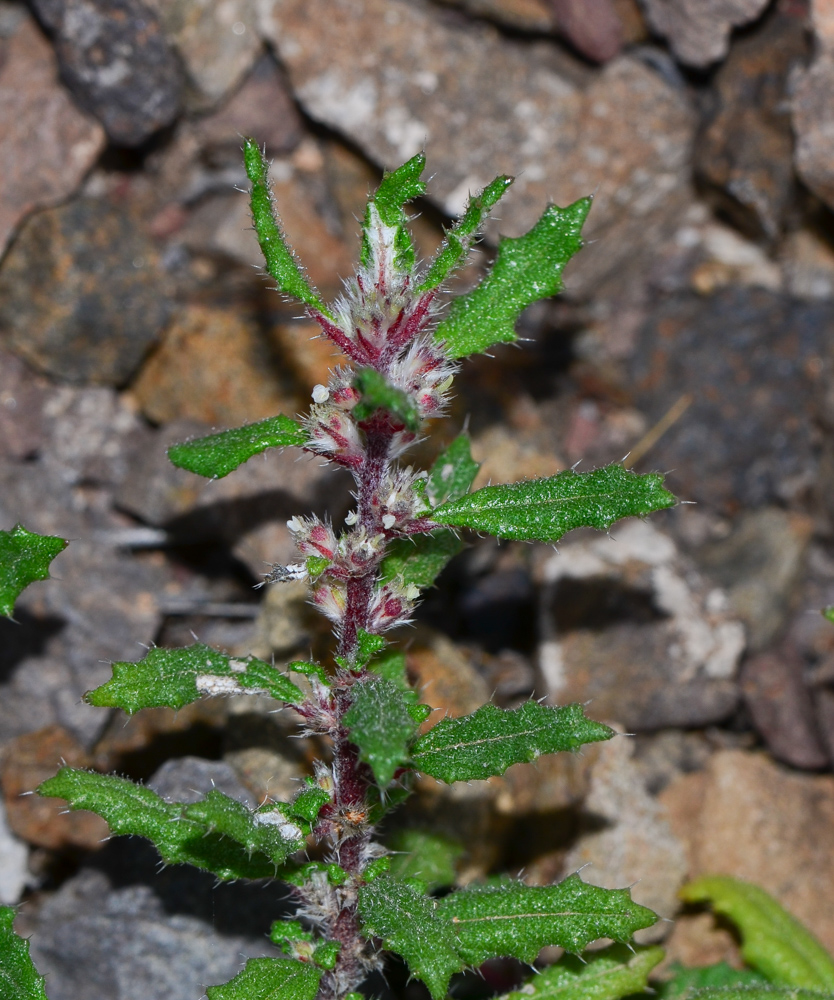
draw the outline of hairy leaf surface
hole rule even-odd
[[[470,438],[467,433],[462,433],[439,455],[429,472],[426,493],[432,504],[436,506],[442,503],[455,500],[468,493],[481,466],[472,458]]]
[[[443,719],[414,743],[411,754],[411,765],[417,770],[448,783],[500,775],[512,764],[531,761],[543,754],[576,749],[583,744],[609,739],[615,734],[609,727],[586,718],[581,706],[577,704],[557,708],[531,701],[514,710],[503,710],[491,704],[485,705],[469,716]]]
[[[555,295],[562,287],[561,278],[565,265],[581,246],[581,230],[591,206],[591,199],[584,198],[565,208],[550,205],[532,229],[520,238],[501,238],[493,268],[475,289],[453,301],[446,317],[438,326],[434,336],[443,342],[450,357],[457,358],[486,351],[494,344],[514,342],[517,338],[514,327],[519,314],[533,302]]]
[[[353,416],[360,422],[368,418],[379,409],[386,410],[410,430],[415,431],[420,427],[420,415],[416,404],[409,394],[387,381],[383,375],[371,368],[364,368],[357,371],[352,385],[360,393],[360,399],[353,409]]]
[[[87,702],[98,707],[119,707],[131,714],[143,708],[166,707],[177,709],[197,700],[203,695],[244,693],[265,694],[292,704],[301,704],[304,693],[283,674],[266,662],[251,656],[244,659],[238,659],[196,642],[192,646],[172,649],[154,648],[139,662],[113,662],[111,680],[85,695]]]
[[[420,178],[425,166],[425,154],[419,153],[395,170],[385,173],[377,190],[368,204],[363,223],[363,234],[360,259],[363,266],[367,266],[371,257],[371,241],[368,234],[374,223],[375,214],[385,227],[395,227],[394,244],[395,251],[394,264],[399,270],[409,272],[413,269],[415,256],[412,241],[406,225],[405,204],[422,195],[426,189],[426,185]]]
[[[19,524],[9,531],[0,531],[0,615],[12,617],[15,602],[22,591],[31,583],[49,578],[49,564],[69,544],[66,540],[53,536],[46,536],[31,532]]]
[[[731,988],[705,988],[691,995],[699,1000],[834,1000],[834,994],[827,992],[821,992],[798,988],[771,986],[751,986]]]
[[[278,415],[259,422],[217,433],[171,446],[168,450],[169,460],[176,466],[207,478],[216,479],[223,478],[250,458],[270,448],[289,446],[304,447],[307,441],[307,434],[299,422],[283,415]]]
[[[558,945],[570,953],[578,953],[591,942],[604,937],[623,943],[629,940],[637,930],[653,925],[658,918],[652,911],[634,902],[628,890],[608,890],[585,883],[575,874],[555,886],[530,887],[518,882],[472,887],[451,893],[438,902],[438,913],[453,923],[459,953],[468,964],[478,965],[492,957],[514,957],[531,964],[544,946]]]
[[[741,953],[746,962],[762,973],[773,983],[806,989],[834,992],[834,960],[808,929],[792,916],[774,899],[758,886],[725,876],[708,876],[689,883],[680,890],[681,898],[688,902],[708,902],[716,912],[728,917],[739,929],[742,939]]]
[[[11,906],[0,906],[0,1000],[47,1000],[44,984],[44,977],[38,973],[29,955],[29,942],[14,933],[13,926],[15,911]]]
[[[393,853],[390,859],[392,875],[401,879],[416,878],[425,883],[429,891],[454,884],[456,874],[456,864],[464,852],[463,844],[439,833],[410,828],[398,830],[391,836],[386,845]]]
[[[466,527],[486,532],[499,538],[555,542],[571,529],[589,527],[606,530],[615,522],[628,516],[641,516],[675,505],[676,499],[663,486],[663,476],[659,474],[634,474],[615,464],[592,472],[582,473],[567,470],[548,478],[512,484],[485,487],[459,499],[445,503],[431,513],[431,519],[439,524]]]
[[[405,538],[397,539],[389,545],[386,556],[380,565],[380,576],[383,583],[400,580],[407,585],[412,583],[422,591],[432,586],[449,561],[462,550],[463,544],[451,531],[439,530],[435,533],[418,535],[413,538]]]
[[[305,277],[284,236],[275,209],[269,184],[267,163],[255,139],[247,138],[244,142],[244,162],[248,178],[251,184],[250,201],[254,228],[265,260],[268,273],[275,280],[280,291],[326,314],[327,310]]]
[[[344,717],[344,722],[348,729],[351,741],[359,748],[361,760],[370,765],[377,783],[383,788],[389,784],[398,768],[408,759],[407,747],[415,728],[415,723],[409,711],[405,692],[396,682],[380,677],[372,676],[367,680],[355,685],[353,689],[353,701],[351,707]]]
[[[748,969],[735,969],[724,961],[709,966],[697,967],[686,967],[677,962],[671,966],[672,978],[657,985],[657,992],[662,1000],[689,1000],[698,991],[708,988],[745,988],[753,986],[769,986],[767,979],[758,972]]]
[[[664,957],[663,949],[656,946],[637,949],[633,952],[622,945],[614,945],[600,951],[589,953],[585,960],[566,954],[560,961],[537,974],[525,984],[523,991],[515,991],[505,995],[501,1000],[594,1000],[615,1000],[642,992],[648,985],[648,974]]]
[[[455,934],[451,922],[438,915],[436,902],[410,884],[388,875],[382,875],[369,884],[361,887],[358,894],[359,910],[365,935],[381,938],[387,948],[402,956],[412,973],[424,982],[435,1000],[440,1000],[445,994],[451,975],[465,966],[457,952]]]
[[[243,970],[226,984],[209,987],[206,992],[208,1000],[313,1000],[317,993],[322,971],[313,965],[292,959],[255,958],[249,960]]]

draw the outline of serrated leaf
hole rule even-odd
[[[834,1000],[834,994],[826,992],[820,992],[800,988],[751,986],[738,988],[706,988],[692,993],[691,998],[699,1000]]]
[[[738,927],[742,938],[741,953],[746,962],[776,984],[792,987],[830,992],[834,991],[834,960],[811,932],[760,887],[728,876],[708,876],[689,883],[680,890],[680,897],[689,903],[708,902],[715,911],[728,918]]]
[[[542,947],[555,945],[577,954],[590,943],[605,936],[623,944],[638,930],[653,925],[658,918],[652,911],[634,902],[628,889],[610,890],[584,883],[578,875],[572,875],[556,886],[530,887],[518,882],[471,887],[453,892],[438,902],[438,913],[452,922],[457,940],[458,951],[467,964],[478,965],[492,957],[513,957],[532,964]]]
[[[632,952],[622,945],[614,945],[599,951],[590,953],[583,959],[570,955],[564,956],[560,961],[537,974],[527,982],[521,991],[513,991],[499,1000],[614,1000],[642,992],[648,985],[648,974],[664,957],[663,949],[657,946],[639,948]]]
[[[663,476],[655,473],[638,475],[615,464],[592,472],[580,473],[566,470],[548,478],[512,484],[485,487],[459,499],[447,502],[431,512],[430,518],[438,524],[465,527],[507,539],[555,542],[571,529],[589,527],[606,530],[615,522],[628,516],[642,516],[675,505],[676,499],[663,486]]]
[[[446,232],[444,240],[430,265],[418,290],[423,291],[434,289],[444,282],[454,269],[464,262],[473,239],[481,228],[489,213],[513,182],[513,178],[503,175],[493,180],[482,192],[470,198],[462,216],[457,223]]]
[[[384,583],[398,580],[407,585],[412,584],[422,591],[432,586],[449,561],[463,549],[463,543],[450,531],[440,530],[433,533],[398,539],[388,546],[387,553],[380,566],[380,579]]]
[[[19,524],[9,531],[0,531],[0,615],[12,617],[15,601],[23,590],[33,582],[49,578],[49,564],[69,544],[66,540],[53,536],[46,536],[31,532]]]
[[[275,209],[269,184],[267,163],[255,139],[247,138],[244,142],[244,164],[251,185],[250,202],[253,224],[261,250],[265,258],[267,271],[276,282],[280,291],[326,314],[326,310],[320,298],[307,281],[284,236]]]
[[[467,494],[480,468],[480,464],[472,458],[469,434],[463,433],[453,440],[449,446],[439,455],[429,472],[426,491],[427,497],[434,507],[442,503],[455,500]]]
[[[564,209],[551,204],[528,233],[516,239],[502,238],[499,243],[496,259],[489,273],[474,290],[454,300],[445,318],[437,327],[435,337],[444,343],[446,351],[451,358],[460,358],[487,350],[496,343],[511,343],[517,339],[514,326],[519,314],[533,302],[552,296],[562,290],[561,277],[566,264],[582,245],[580,234],[592,202],[585,197]]]
[[[392,384],[380,373],[370,368],[364,368],[357,371],[354,377],[353,386],[361,397],[352,410],[353,418],[362,423],[380,409],[387,411],[409,430],[415,431],[419,428],[421,420],[416,402],[408,393]]]
[[[503,710],[489,703],[467,716],[443,719],[413,744],[410,761],[414,769],[449,783],[501,775],[511,764],[533,761],[540,755],[576,749],[583,744],[610,739],[615,732],[607,726],[588,719],[579,704],[560,707],[547,706],[531,700],[514,710]]]
[[[178,467],[210,479],[223,478],[250,458],[270,448],[290,446],[304,447],[307,442],[307,433],[299,422],[283,415],[278,415],[262,421],[173,445],[168,450],[169,460]]]
[[[386,846],[393,852],[390,858],[392,875],[401,879],[410,878],[418,878],[427,885],[428,891],[453,884],[456,877],[456,864],[464,852],[463,845],[457,841],[438,833],[416,829],[402,829],[396,831],[389,839]]]
[[[292,809],[277,809],[273,806],[254,811],[216,789],[212,789],[202,800],[182,807],[182,816],[187,820],[195,821],[207,832],[229,838],[244,847],[249,857],[259,852],[271,860],[275,866],[282,864],[288,857],[302,846],[304,830],[285,815]]]
[[[191,646],[171,649],[154,648],[139,662],[116,662],[112,664],[112,679],[84,696],[89,704],[99,707],[118,707],[131,714],[143,708],[166,707],[177,709],[197,700],[204,695],[255,693],[265,694],[291,704],[301,704],[304,699],[302,691],[273,666],[253,656],[242,659],[232,657],[197,642]]]
[[[749,969],[735,969],[725,962],[720,962],[709,966],[699,967],[685,967],[678,963],[671,965],[672,978],[656,985],[656,990],[662,1000],[689,1000],[697,992],[706,988],[747,988],[753,986],[767,986],[768,982],[761,974]]]
[[[197,818],[201,804],[168,803],[150,788],[119,777],[65,767],[38,788],[39,795],[65,799],[73,810],[86,809],[104,817],[114,835],[136,835],[152,841],[163,859],[170,864],[186,863],[212,872],[222,879],[274,877],[277,866],[303,845],[303,836],[289,837],[283,831],[287,828],[265,823],[256,849],[250,848],[251,836],[243,836],[244,843],[237,839],[241,831],[235,827],[236,817],[222,824],[218,823],[220,792],[212,791],[210,805],[204,808],[212,813],[208,820]],[[249,828],[256,824],[251,812]],[[223,834],[217,830],[218,825],[224,825]]]
[[[354,686],[351,707],[344,717],[344,724],[348,729],[351,741],[358,747],[361,760],[370,765],[377,783],[383,788],[390,783],[397,769],[408,759],[407,747],[415,729],[415,723],[409,711],[404,691],[395,682],[376,676],[372,676]]]
[[[15,910],[8,906],[0,906],[0,1000],[47,1000],[44,984],[44,977],[38,973],[29,955],[29,942],[16,934],[13,929]]]
[[[451,975],[461,969],[464,965],[457,952],[455,935],[451,922],[439,916],[436,902],[410,884],[388,875],[383,875],[358,890],[358,907],[365,935],[380,938],[388,949],[402,956],[412,973],[426,984],[434,1000],[444,998]]]
[[[363,224],[363,234],[361,250],[361,264],[366,267],[370,261],[372,241],[369,237],[369,231],[374,224],[375,214],[384,226],[397,228],[393,240],[395,252],[394,262],[399,271],[410,272],[414,265],[414,249],[406,224],[404,205],[425,192],[427,186],[420,178],[425,165],[425,155],[420,152],[394,171],[385,173],[377,190],[368,204]]]
[[[243,970],[226,984],[210,987],[205,991],[209,1000],[313,1000],[317,994],[322,971],[313,965],[291,959],[255,958],[248,960]]]

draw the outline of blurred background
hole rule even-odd
[[[635,899],[678,921],[658,926],[672,958],[691,964],[739,958],[735,941],[705,913],[679,911],[675,892],[687,877],[716,871],[759,882],[834,949],[834,628],[818,612],[834,600],[834,216],[834,6],[825,0],[203,0],[0,0],[0,529],[16,523],[72,539],[48,581],[25,592],[16,623],[0,622],[0,902],[24,902],[18,918],[55,1000],[190,998],[235,974],[244,956],[270,953],[263,934],[284,905],[279,887],[224,886],[177,868],[158,874],[154,851],[137,841],[102,843],[107,827],[90,813],[62,814],[62,803],[23,796],[64,762],[125,774],[178,798],[215,785],[250,802],[291,795],[319,747],[287,737],[293,720],[256,698],[125,716],[82,705],[81,694],[109,677],[109,661],[140,659],[147,645],[206,644],[284,661],[327,651],[326,635],[295,584],[253,589],[270,564],[293,558],[285,522],[294,513],[346,513],[350,486],[339,474],[292,454],[271,454],[209,484],[166,463],[165,446],[189,435],[301,410],[335,358],[308,321],[265,282],[248,216],[240,137],[251,134],[266,146],[283,226],[313,282],[327,299],[337,295],[358,251],[358,218],[381,173],[425,148],[431,182],[412,223],[420,254],[428,258],[468,196],[501,172],[518,177],[453,292],[472,286],[491,259],[498,236],[526,232],[547,204],[594,194],[585,248],[567,269],[564,295],[528,309],[518,326],[525,343],[465,363],[450,418],[414,455],[425,463],[468,422],[482,485],[627,459],[637,471],[661,470],[685,505],[602,536],[576,534],[554,549],[476,540],[443,576],[405,635],[410,675],[431,704],[460,715],[490,699],[509,707],[534,693],[555,703],[576,702],[635,736],[449,791],[428,782],[394,824],[417,823],[461,838],[460,883],[503,870],[546,884],[590,861],[583,877],[611,888],[635,883]],[[484,980],[454,987],[461,998],[513,985],[514,967],[497,963]],[[377,994],[423,996],[396,968]]]

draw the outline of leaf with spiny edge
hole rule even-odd
[[[270,275],[275,280],[280,291],[327,315],[328,311],[305,277],[286,240],[276,213],[269,183],[267,163],[257,142],[247,137],[244,141],[244,165],[251,185],[250,202],[254,229]]]
[[[559,946],[572,953],[578,953],[595,940],[606,937],[621,943],[628,942],[636,931],[653,925],[658,918],[651,910],[634,902],[628,889],[608,890],[583,882],[577,874],[554,886],[530,887],[518,882],[508,882],[498,885],[473,886],[453,892],[438,901],[438,914],[451,922],[454,928],[459,953],[466,963],[476,966],[493,957],[513,957],[528,963],[533,963],[544,946]]]
[[[417,535],[412,538],[399,538],[390,543],[380,567],[380,579],[382,583],[399,581],[405,585],[414,585],[421,591],[431,587],[444,568],[463,548],[463,543],[453,532],[439,529],[437,532]]]
[[[352,690],[352,705],[343,718],[351,740],[358,748],[361,760],[370,766],[380,787],[385,788],[392,780],[395,772],[408,759],[408,744],[415,730],[415,721],[412,717],[404,691],[394,682],[371,674],[367,679],[355,684]]]
[[[506,192],[513,182],[513,178],[503,175],[496,178],[477,195],[470,197],[463,214],[457,223],[446,232],[443,241],[417,290],[424,291],[434,289],[443,283],[455,269],[464,263],[473,240],[483,225],[491,210]]]
[[[728,988],[747,988],[753,986],[768,986],[768,980],[758,972],[750,969],[736,969],[723,961],[709,966],[687,967],[674,962],[669,969],[673,977],[656,985],[656,991],[661,1000],[689,1000],[705,988],[721,989]]]
[[[742,939],[741,954],[745,961],[776,985],[834,993],[834,960],[811,932],[759,886],[726,876],[705,876],[683,886],[679,894],[688,903],[707,902],[718,913],[732,921],[738,928]]]
[[[426,490],[427,499],[435,506],[445,502],[457,500],[468,493],[481,465],[472,458],[470,437],[466,432],[456,437],[444,451],[440,453],[429,472]]]
[[[409,763],[414,769],[448,783],[501,775],[512,764],[532,761],[541,755],[578,749],[581,745],[609,739],[616,734],[609,727],[587,718],[578,703],[557,708],[529,700],[517,709],[505,710],[488,703],[470,715],[443,719],[413,743]]]
[[[318,991],[322,970],[311,964],[291,959],[256,958],[248,960],[243,970],[230,981],[222,985],[208,987],[206,994],[209,1000],[314,1000]]]
[[[112,663],[112,679],[86,694],[85,698],[89,704],[99,707],[118,707],[131,714],[143,708],[158,707],[180,708],[206,695],[245,693],[264,694],[291,704],[301,704],[304,699],[303,692],[275,667],[253,656],[242,659],[232,657],[198,642],[188,647],[174,648],[152,648],[141,661]]]
[[[94,812],[106,820],[114,836],[136,835],[151,840],[166,863],[175,864],[185,863],[210,871],[224,880],[244,878],[254,879],[275,877],[276,868],[303,845],[303,836],[297,825],[285,820],[280,826],[266,822],[261,825],[253,813],[215,789],[201,802],[188,805],[168,802],[151,789],[120,777],[66,767],[38,787],[39,795],[65,799],[73,810],[84,809]],[[248,821],[241,815],[241,809],[249,813]]]
[[[392,172],[386,172],[377,190],[368,203],[364,219],[360,259],[362,266],[367,266],[371,258],[371,241],[368,232],[374,223],[375,212],[384,226],[397,228],[394,240],[395,255],[394,264],[400,271],[408,273],[413,269],[415,256],[412,241],[406,225],[404,205],[425,193],[426,185],[420,178],[426,163],[425,154],[421,152]]]
[[[428,891],[451,885],[455,882],[457,862],[464,853],[464,846],[459,842],[436,832],[411,828],[396,830],[387,841],[386,847],[393,852],[390,858],[392,875],[400,879],[417,878],[426,884]]]
[[[353,386],[360,395],[360,399],[353,408],[352,413],[355,420],[361,422],[369,418],[380,409],[390,414],[410,431],[415,431],[420,427],[421,419],[417,405],[410,395],[390,382],[380,373],[371,368],[361,368],[354,374]]]
[[[772,986],[748,986],[732,988],[705,988],[692,993],[693,1000],[737,1000],[834,1000],[834,993],[814,991],[808,989]]]
[[[412,884],[388,875],[381,875],[358,890],[358,907],[365,936],[380,938],[388,949],[400,955],[406,962],[411,972],[426,984],[434,1000],[444,998],[451,975],[462,969],[464,964],[457,952],[455,933],[450,921],[439,916],[436,903]]]
[[[584,198],[565,208],[550,205],[530,231],[519,238],[502,238],[499,242],[497,255],[491,270],[476,288],[453,301],[446,316],[436,328],[435,336],[450,357],[459,358],[486,351],[496,343],[516,342],[515,323],[524,308],[536,301],[555,295],[562,289],[562,273],[566,264],[582,245],[581,230],[591,206],[591,198]]]
[[[519,990],[504,995],[498,1000],[616,1000],[643,992],[648,986],[649,973],[664,957],[664,950],[657,946],[638,948],[633,951],[622,945],[614,945],[602,950],[589,953],[583,958],[567,955],[535,975]]]
[[[0,616],[12,617],[15,602],[23,590],[33,582],[48,579],[50,563],[69,543],[60,537],[42,535],[29,531],[19,524],[9,531],[0,531]]]
[[[555,542],[571,529],[589,527],[605,530],[621,518],[644,515],[676,505],[676,498],[663,487],[663,476],[655,473],[637,474],[626,470],[618,463],[595,471],[582,473],[566,470],[548,478],[510,484],[485,487],[453,501],[446,502],[431,512],[430,518],[438,524],[469,528],[506,539]]]
[[[9,906],[0,906],[0,1000],[47,1000],[44,984],[44,976],[38,973],[29,954],[29,942],[15,933],[13,929],[15,910]]]
[[[280,414],[259,422],[228,430],[173,445],[168,450],[168,459],[177,467],[210,479],[222,479],[249,459],[270,448],[292,446],[303,448],[308,440],[307,432],[298,421]]]

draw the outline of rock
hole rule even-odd
[[[723,288],[739,285],[764,288],[774,292],[782,291],[783,276],[778,265],[769,258],[761,246],[744,237],[736,230],[724,225],[710,221],[707,225],[682,227],[678,232],[676,240],[680,244],[685,242],[700,260],[690,275],[690,286],[702,295],[710,295]]]
[[[9,827],[6,816],[6,808],[0,800],[0,905],[13,905],[18,903],[24,888],[30,879],[28,868],[28,850],[24,842],[14,835]]]
[[[181,56],[190,82],[199,94],[199,103],[214,104],[221,100],[237,86],[255,62],[261,50],[261,43],[256,30],[255,0],[175,0],[147,0],[161,21],[165,34]]]
[[[687,847],[690,879],[705,875],[728,875],[760,885],[815,934],[829,951],[834,947],[834,901],[819,889],[834,877],[834,777],[795,774],[769,760],[765,754],[730,750],[714,753],[704,771],[677,779],[659,795],[672,829]]]
[[[542,687],[551,703],[590,702],[593,717],[620,721],[632,732],[670,727],[696,727],[723,720],[734,710],[738,696],[733,677],[744,646],[744,628],[725,613],[726,596],[696,580],[681,561],[671,539],[647,523],[633,521],[612,530],[613,539],[597,536],[564,545],[540,567],[543,587],[540,603],[538,662]]]
[[[22,18],[11,38],[4,42],[3,58],[0,62],[0,133],[4,138],[0,150],[0,258],[19,222],[34,209],[55,205],[71,196],[95,162],[104,147],[105,135],[100,125],[76,107],[58,81],[56,60],[53,52],[30,19]]]
[[[256,804],[268,800],[289,802],[298,792],[307,771],[297,762],[271,748],[259,747],[250,747],[227,752],[225,759],[255,799]]]
[[[655,227],[664,228],[687,198],[687,162],[694,120],[685,96],[634,57],[615,59],[582,91],[588,71],[547,47],[520,45],[485,27],[447,23],[419,1],[405,5],[386,0],[364,0],[344,7],[343,17],[325,0],[294,0],[263,4],[263,29],[286,65],[298,100],[310,115],[345,134],[375,160],[390,169],[426,145],[434,177],[430,194],[449,215],[461,212],[468,194],[504,172],[518,177],[501,207],[501,232],[513,237],[533,226],[551,196],[564,205],[594,190],[597,198],[586,234],[595,244],[573,268],[569,286],[580,295],[633,258],[636,247],[652,242]]]
[[[120,385],[129,379],[166,323],[170,309],[168,282],[160,268],[158,253],[127,212],[113,204],[82,198],[62,207],[41,212],[29,219],[5,259],[0,273],[0,328],[6,345],[34,366],[62,380]]]
[[[672,917],[678,909],[677,892],[685,879],[687,862],[684,845],[670,828],[661,805],[647,793],[640,772],[632,760],[634,745],[628,738],[616,737],[601,747],[591,775],[590,790],[583,807],[585,814],[593,819],[595,828],[582,833],[566,859],[566,870],[575,871],[585,865],[590,865],[585,874],[586,881],[611,889],[632,886],[632,895],[636,902],[649,907],[662,917]],[[636,940],[643,942],[662,940],[670,928],[660,922],[653,927],[637,933]]]
[[[551,476],[565,468],[564,463],[555,452],[541,449],[536,441],[529,436],[520,434],[501,424],[496,424],[475,437],[472,442],[472,455],[481,465],[473,489],[497,482],[514,482],[524,479]]]
[[[666,955],[662,968],[667,968],[675,963],[679,963],[689,968],[713,965],[723,961],[738,969],[744,966],[736,939],[728,928],[717,923],[715,915],[711,913],[681,913],[676,915],[670,936],[663,942]]]
[[[829,241],[814,229],[804,228],[787,235],[780,250],[780,261],[785,277],[786,288],[792,296],[807,301],[828,300],[834,298],[834,251]]]
[[[776,9],[761,28],[738,42],[715,76],[713,106],[705,121],[695,149],[695,171],[713,190],[722,208],[753,234],[772,240],[777,237],[794,199],[793,136],[790,116],[789,83],[793,73],[806,60],[808,49],[804,17],[784,6]]]
[[[423,728],[428,728],[446,715],[455,717],[471,713],[490,700],[490,693],[483,678],[475,669],[470,660],[445,636],[421,625],[417,637],[407,652],[407,667],[412,684],[420,694],[421,699],[436,709]]]
[[[31,794],[42,782],[51,777],[65,764],[76,767],[88,766],[89,760],[83,749],[70,733],[56,725],[16,738],[3,748],[0,774],[9,826],[17,836],[31,844],[55,850],[70,846],[96,851],[109,832],[106,822],[95,814],[85,811],[69,812],[65,801]]]
[[[312,634],[308,587],[306,581],[291,581],[283,583],[274,584],[266,588],[258,621],[258,628],[263,649],[259,655],[268,660],[271,655],[286,656],[310,646]]]
[[[152,10],[140,0],[33,0],[33,6],[38,17],[53,36],[63,79],[81,104],[100,120],[112,142],[121,146],[139,146],[161,128],[171,123],[179,112],[182,84],[179,68]]]
[[[148,786],[168,802],[193,803],[203,798],[214,788],[252,809],[256,804],[248,790],[242,785],[234,768],[226,761],[212,761],[193,756],[185,756],[168,760],[159,768],[148,782]]]
[[[826,98],[834,86],[834,50],[828,49],[822,51],[807,71],[797,75],[794,86],[792,104],[793,124],[796,137],[795,163],[797,172],[804,183],[815,194],[830,208],[834,207],[834,120],[831,104]]]
[[[765,508],[741,515],[733,531],[725,538],[702,547],[695,556],[699,564],[727,593],[731,612],[743,621],[747,627],[748,647],[753,653],[765,649],[785,626],[797,596],[804,571],[812,527],[810,520],[800,515],[789,514],[777,508]]]
[[[143,412],[151,421],[163,424],[185,419],[216,426],[235,426],[260,420],[280,412],[291,414],[296,411],[297,403],[269,343],[256,324],[241,317],[238,310],[208,308],[197,305],[183,307],[174,317],[161,344],[144,365],[131,390]]]
[[[555,16],[549,0],[442,0],[446,3],[458,7],[476,16],[489,18],[499,23],[525,31],[550,33],[555,27]]]
[[[741,689],[755,726],[773,755],[777,759],[794,767],[808,769],[820,769],[828,763],[829,755],[818,734],[811,693],[803,676],[804,664],[796,648],[786,642],[771,653],[762,653],[746,661],[741,672]]]
[[[804,303],[756,288],[735,288],[705,298],[681,293],[660,301],[638,334],[636,351],[629,365],[635,401],[652,425],[684,397],[691,396],[691,405],[650,451],[652,467],[674,469],[669,483],[678,496],[727,512],[790,500],[814,479],[815,459],[810,416],[823,368],[821,361],[834,311],[828,302]],[[807,410],[797,406],[797,400],[808,400]]]
[[[725,57],[729,49],[731,29],[753,22],[767,7],[767,0],[642,0],[650,25],[655,32],[667,38],[677,58],[685,64],[696,67],[705,67]]]
[[[559,753],[542,756],[534,764],[524,763],[513,765],[502,776],[489,778],[489,784],[498,790],[494,805],[499,814],[516,818],[525,817],[526,823],[533,825],[537,816],[545,816],[549,822],[556,812],[573,808],[583,802],[590,791],[593,772],[598,760],[598,745],[584,747],[582,754]]]
[[[570,42],[579,53],[596,62],[607,62],[619,53],[623,45],[623,26],[619,19],[613,0],[550,0],[556,15],[557,30]]]
[[[0,455],[11,458],[22,459],[33,454],[41,444],[43,429],[43,407],[47,392],[47,384],[44,379],[36,375],[15,356],[0,349]]]
[[[709,758],[713,749],[702,732],[682,731],[678,729],[668,729],[652,733],[638,734],[634,739],[635,746],[634,761],[642,775],[647,790],[653,797],[680,775],[700,770]]]

